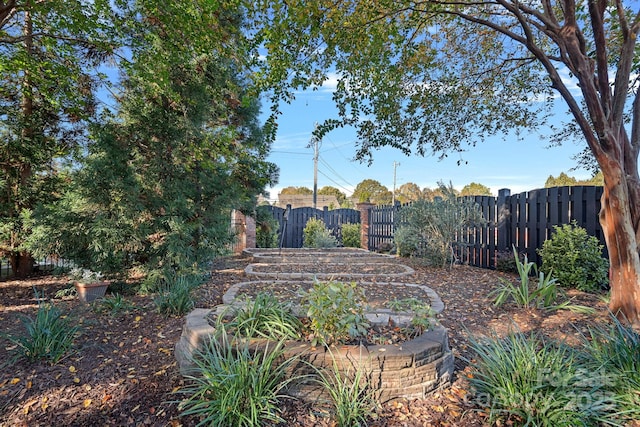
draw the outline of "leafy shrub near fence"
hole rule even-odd
[[[342,237],[342,243],[344,247],[352,247],[359,248],[361,245],[360,230],[360,224],[345,223],[341,225]]]
[[[325,223],[320,219],[314,218],[310,218],[307,222],[303,231],[303,246],[310,248],[328,248],[337,246],[337,241],[335,237],[331,235],[330,231],[326,227]]]
[[[430,264],[443,267],[448,263],[454,261],[453,245],[460,230],[464,227],[483,224],[484,220],[481,211],[476,203],[468,199],[458,198],[451,183],[448,187],[439,182],[439,189],[444,197],[428,200],[419,200],[407,206],[401,208],[397,216],[396,231],[394,238],[398,253],[402,256],[425,258]]]
[[[256,246],[259,248],[273,248],[278,247],[278,236],[279,222],[274,218],[269,206],[263,206],[265,205],[256,207]]]
[[[561,286],[573,287],[583,291],[591,292],[598,291],[608,284],[608,273],[609,261],[601,255],[603,247],[596,238],[587,234],[586,230],[574,221],[570,224],[565,224],[561,226],[554,226],[554,232],[551,238],[545,241],[542,248],[538,252],[542,258],[541,270],[547,274],[553,273]]]

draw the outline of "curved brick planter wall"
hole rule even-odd
[[[351,375],[356,367],[363,370],[371,385],[376,389],[380,400],[385,401],[400,398],[421,398],[433,391],[450,384],[455,360],[449,347],[447,330],[437,324],[433,329],[414,339],[398,345],[354,346],[343,345],[332,348],[329,353],[322,347],[312,348],[309,343],[292,341],[286,345],[285,356],[298,356],[318,367],[332,368],[334,364],[346,375]],[[334,248],[330,249],[248,249],[243,252],[261,263],[276,262],[280,263],[295,262],[299,264],[319,265],[332,262],[332,270],[336,270],[335,263],[351,266],[368,263],[385,264],[385,260],[392,257],[353,248]],[[305,271],[307,267],[298,268],[305,273],[263,273],[255,271],[253,267],[246,270],[247,275],[268,275],[273,279],[250,281],[234,284],[223,297],[223,304],[214,309],[219,314],[228,306],[242,304],[235,298],[242,287],[258,283],[276,283],[283,286],[292,286],[306,278],[348,276],[355,278],[375,276],[395,277],[412,274],[413,270],[406,266],[398,264],[388,264],[392,269],[391,273],[369,275],[357,272],[357,267],[348,269],[354,273],[324,273],[317,268]],[[194,309],[186,318],[181,337],[175,347],[175,355],[182,373],[188,373],[192,365],[192,357],[202,344],[213,337],[215,332],[208,319],[213,309]],[[377,308],[366,313],[370,323],[387,322],[391,319],[399,326],[411,321],[412,313],[395,313],[387,309]],[[308,400],[315,400],[321,393],[317,385],[298,383],[289,391],[292,395]],[[433,310],[439,313],[444,309],[444,305],[436,293],[428,287],[416,284],[385,282],[386,286],[419,286],[427,295]],[[261,342],[257,341],[251,345],[260,346]],[[277,279],[297,279],[302,280],[278,280]]]
[[[307,343],[293,341],[288,343],[285,349],[285,357],[298,356],[318,367],[332,367],[335,359],[336,366],[346,375],[353,373],[355,366],[363,369],[372,386],[376,389],[380,400],[385,401],[401,398],[422,398],[431,392],[450,384],[453,368],[453,356],[449,347],[446,329],[441,326],[435,326],[433,330],[427,332],[416,338],[398,345],[354,346],[338,346],[329,353],[323,348],[313,348]],[[207,309],[196,309],[187,316],[181,337],[175,348],[175,354],[181,371],[187,374],[192,366],[192,358],[195,351],[214,335],[214,330],[206,318],[213,310]],[[294,396],[308,400],[314,400],[321,394],[317,385],[298,383],[293,386],[290,392]]]

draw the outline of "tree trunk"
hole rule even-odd
[[[9,261],[13,272],[13,276],[17,278],[24,278],[30,276],[33,272],[34,262],[34,258],[28,253],[24,252],[22,253],[14,253],[10,255]]]
[[[605,179],[604,190],[601,202],[600,221],[604,234],[609,254],[610,266],[610,279],[611,295],[609,309],[619,318],[627,321],[635,327],[640,329],[640,258],[633,217],[633,210],[639,208],[633,204],[634,196],[640,189],[628,187],[638,184],[633,180],[628,181],[620,168],[614,168],[616,173],[610,174],[605,173],[605,177],[616,177],[612,179]]]

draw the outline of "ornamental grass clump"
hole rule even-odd
[[[186,396],[179,406],[183,416],[194,416],[199,418],[198,426],[204,425],[221,426],[258,426],[270,422],[277,424],[284,421],[280,415],[281,409],[281,399],[288,398],[284,392],[291,381],[296,380],[295,376],[287,376],[287,370],[297,358],[283,359],[283,341],[270,342],[263,348],[253,349],[245,342],[230,338],[224,326],[220,324],[217,334],[194,357],[195,368],[186,378],[191,383],[180,392]]]
[[[543,426],[553,427],[562,426],[596,426],[612,422],[611,412],[616,407],[601,378],[596,372],[588,370],[575,350],[562,343],[552,342],[535,333],[528,334],[517,332],[501,338],[495,336],[483,339],[470,337],[470,344],[477,357],[469,362],[473,368],[468,377],[475,403],[489,414],[489,424],[504,424],[507,420],[518,425]]]
[[[32,362],[36,360],[43,359],[55,364],[65,356],[72,347],[75,336],[79,330],[79,326],[61,312],[62,311],[52,303],[39,301],[38,309],[34,317],[22,315],[21,319],[27,334],[19,337],[9,336],[8,338],[17,348],[18,359],[23,357]]]
[[[284,304],[271,294],[262,292],[257,295],[253,301],[247,299],[242,307],[235,312],[232,319],[226,326],[227,330],[234,334],[249,338],[262,338],[275,340],[284,339],[297,339],[301,337],[302,323],[292,312],[290,304]]]
[[[640,420],[640,334],[630,326],[623,323],[614,316],[610,316],[611,320],[610,324],[601,325],[590,329],[588,336],[584,337],[583,343],[585,351],[583,359],[585,366],[585,371],[593,373],[593,377],[605,388],[607,395],[617,405],[612,414],[614,418],[620,421]]]
[[[528,261],[528,257],[524,254],[524,260],[520,261],[519,255],[514,246],[513,253],[516,267],[519,277],[519,282],[515,284],[508,280],[501,278],[498,288],[493,291],[489,294],[489,298],[494,298],[494,306],[501,306],[511,299],[518,307],[525,308],[535,308],[551,310],[566,309],[576,312],[587,313],[594,313],[592,308],[580,305],[572,304],[569,300],[557,303],[558,298],[561,294],[558,288],[556,279],[552,276],[550,271],[547,275],[544,271],[539,271],[535,263]]]
[[[332,351],[327,347],[332,359],[332,368],[319,368],[313,367],[314,375],[312,381],[318,383],[328,395],[332,409],[333,422],[338,427],[366,426],[368,421],[376,411],[379,405],[376,399],[376,391],[371,386],[367,374],[357,362],[352,362],[352,366],[342,373]]]
[[[182,315],[188,312],[194,307],[193,290],[203,283],[204,279],[201,275],[193,275],[170,274],[159,280],[157,285],[158,293],[154,300],[157,308],[160,313],[166,315]]]

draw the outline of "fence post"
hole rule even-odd
[[[510,189],[501,189],[498,191],[497,206],[496,205],[497,213],[497,222],[496,226],[497,240],[496,252],[510,251],[509,244],[511,240],[509,235],[510,229],[511,214],[507,200],[510,198]]]
[[[357,203],[356,206],[357,210],[360,212],[360,248],[369,250],[369,211],[374,205],[371,203],[365,202],[363,203]]]

